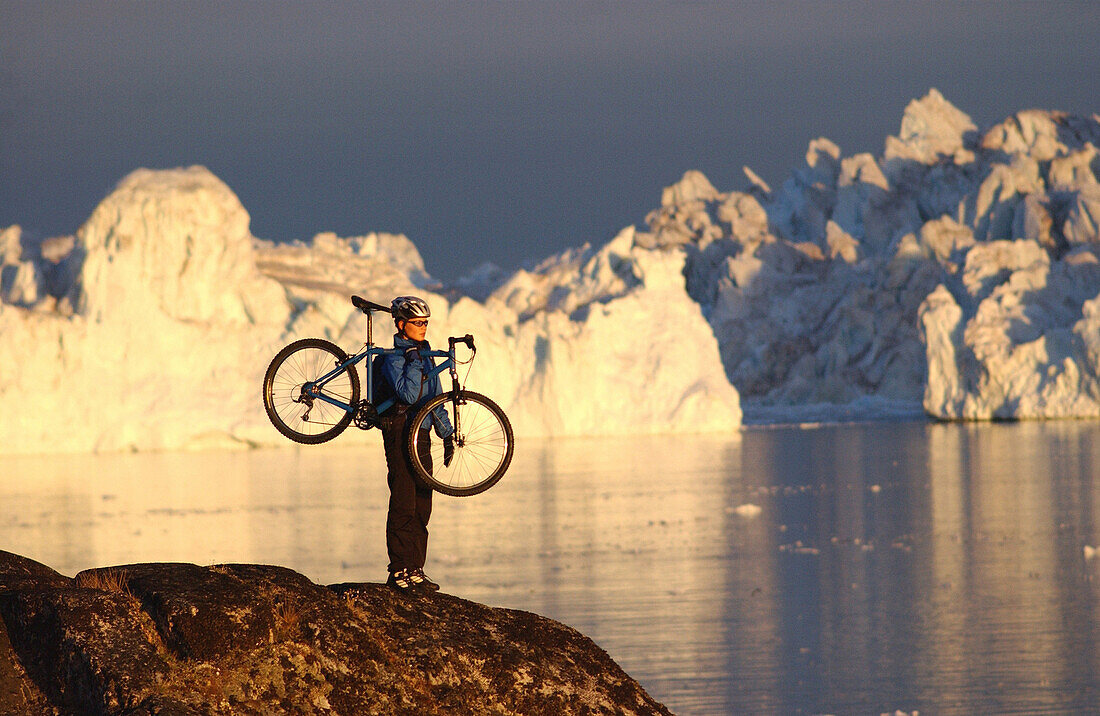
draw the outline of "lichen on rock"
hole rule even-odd
[[[445,594],[403,596],[380,584],[318,585],[288,568],[259,565],[136,564],[84,571],[71,579],[27,558],[0,551],[0,714],[191,714],[545,714],[668,714],[667,709],[653,699],[591,640],[569,627],[528,612],[488,607]]]

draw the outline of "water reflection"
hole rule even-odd
[[[1096,424],[919,425],[822,428],[805,434],[783,432],[745,441],[745,463],[766,466],[763,482],[784,488],[777,493],[777,520],[783,669],[777,712],[884,712],[896,709],[942,713],[1089,710],[1097,703],[1094,565],[1085,560],[1082,546],[1096,544],[1094,475],[1100,442]],[[732,700],[726,705],[736,711],[757,711],[770,706],[761,698]]]
[[[927,659],[933,682],[925,688],[939,695],[936,702],[964,710],[968,695],[982,694],[990,711],[1069,709],[1090,710],[1096,706],[1095,620],[1095,565],[1085,562],[1083,546],[1097,543],[1095,518],[1097,441],[1094,426],[1077,423],[1008,425],[997,429],[935,427],[931,432],[931,530],[929,549],[928,603],[919,651]]]
[[[749,430],[736,439],[696,436],[522,442],[507,479],[484,495],[468,499],[437,498],[428,569],[449,592],[487,603],[531,610],[563,620],[591,636],[656,696],[678,713],[891,713],[896,709],[934,713],[1089,711],[1098,702],[1098,560],[1086,560],[1084,546],[1100,546],[1098,472],[1100,465],[1100,424],[1071,422],[964,426],[915,423]],[[326,446],[302,450],[6,459],[0,481],[0,547],[33,557],[70,575],[85,567],[143,561],[284,563],[323,583],[384,578],[385,475],[381,449]]]
[[[69,575],[89,566],[144,561],[188,561],[204,563],[235,561],[277,561],[308,566],[312,577],[333,576],[348,571],[342,560],[355,560],[374,540],[374,534],[364,534],[363,526],[384,520],[385,471],[361,452],[335,449],[312,455],[297,450],[217,453],[153,453],[112,455],[5,458],[0,484],[0,547],[37,559]]]

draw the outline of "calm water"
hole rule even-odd
[[[786,713],[1050,713],[1095,711],[1100,700],[1100,557],[1088,558],[1086,547],[1100,546],[1100,422],[1061,422],[963,426],[914,423],[749,430],[734,440],[695,436],[521,442],[510,474],[487,494],[467,499],[436,497],[428,570],[449,592],[485,603],[531,610],[564,621],[591,636],[654,695],[679,714]],[[143,561],[262,562],[288,565],[323,583],[383,580],[386,561],[383,539],[386,496],[382,449],[336,446],[252,452],[5,458],[0,476],[0,548],[31,556],[69,575],[83,568]]]

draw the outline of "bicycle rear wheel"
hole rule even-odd
[[[268,417],[278,431],[295,442],[306,444],[316,444],[328,441],[340,434],[350,424],[355,410],[346,410],[318,398],[302,394],[305,384],[316,381],[349,358],[344,351],[329,341],[313,338],[296,341],[283,348],[271,362],[266,372],[263,385],[263,400]],[[360,393],[359,377],[354,366],[349,366],[346,370],[325,383],[321,390],[322,394],[351,406],[358,405]]]
[[[501,479],[510,464],[514,449],[513,431],[508,419],[500,407],[487,397],[471,391],[461,390],[455,397],[449,392],[433,398],[419,410],[409,425],[406,446],[413,466],[420,478],[435,490],[451,496],[468,496],[481,493],[493,486]],[[444,465],[444,442],[426,432],[432,425],[432,414],[441,408],[457,431],[454,437],[454,455],[449,465]],[[421,444],[425,438],[429,441],[428,445]]]

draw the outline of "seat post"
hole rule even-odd
[[[366,330],[366,344],[369,348],[373,346],[372,339],[372,312],[368,310],[365,312],[367,317]]]

